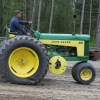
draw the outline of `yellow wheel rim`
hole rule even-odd
[[[49,61],[49,69],[51,73],[52,71],[52,73],[57,75],[61,74],[65,72],[67,68],[66,67],[67,64],[66,61],[63,57],[59,56],[56,56],[52,57]],[[56,68],[56,65],[57,59],[60,63],[58,66],[58,68]]]
[[[85,69],[81,71],[80,75],[82,80],[87,81],[91,79],[92,77],[92,71],[89,69]]]
[[[25,47],[20,47],[22,48],[19,48],[13,51],[10,56],[8,62],[9,68],[11,72],[15,75],[19,77],[24,78],[31,76],[37,71],[39,64],[39,60],[38,56],[35,51],[29,48]]]

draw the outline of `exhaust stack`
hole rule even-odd
[[[75,31],[76,21],[76,15],[74,15],[73,18],[73,31],[72,35],[75,35]]]

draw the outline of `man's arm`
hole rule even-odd
[[[23,21],[19,20],[19,24],[26,25],[24,24],[29,24],[29,22],[27,21]]]
[[[16,28],[22,32],[27,35],[27,32],[21,27],[19,22],[15,22],[17,23],[14,23],[15,27],[18,27]]]

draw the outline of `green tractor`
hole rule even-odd
[[[80,61],[72,67],[72,75],[75,81],[76,80],[78,83],[83,84],[90,84],[94,80],[96,75],[94,67],[90,64],[86,62],[89,60],[97,60],[96,57],[95,51],[89,51],[89,47],[90,37],[89,35],[76,34],[72,34],[44,33],[40,33],[39,31],[35,31],[28,26],[28,29],[32,31],[33,35],[32,37],[27,36],[23,35],[17,35],[17,33],[11,33],[9,28],[7,26],[5,30],[6,31],[6,35],[5,39],[0,46],[0,68],[1,76],[6,82],[10,82],[14,84],[20,84],[35,85],[41,81],[45,76],[48,70],[49,69],[52,73],[57,75],[61,74],[65,72],[67,67],[67,61]]]

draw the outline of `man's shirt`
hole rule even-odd
[[[11,20],[10,25],[10,31],[12,32],[16,32],[20,31],[24,34],[28,34],[27,33],[20,25],[20,24],[24,25],[29,23],[26,21],[21,21],[17,18],[16,17],[15,15]]]

